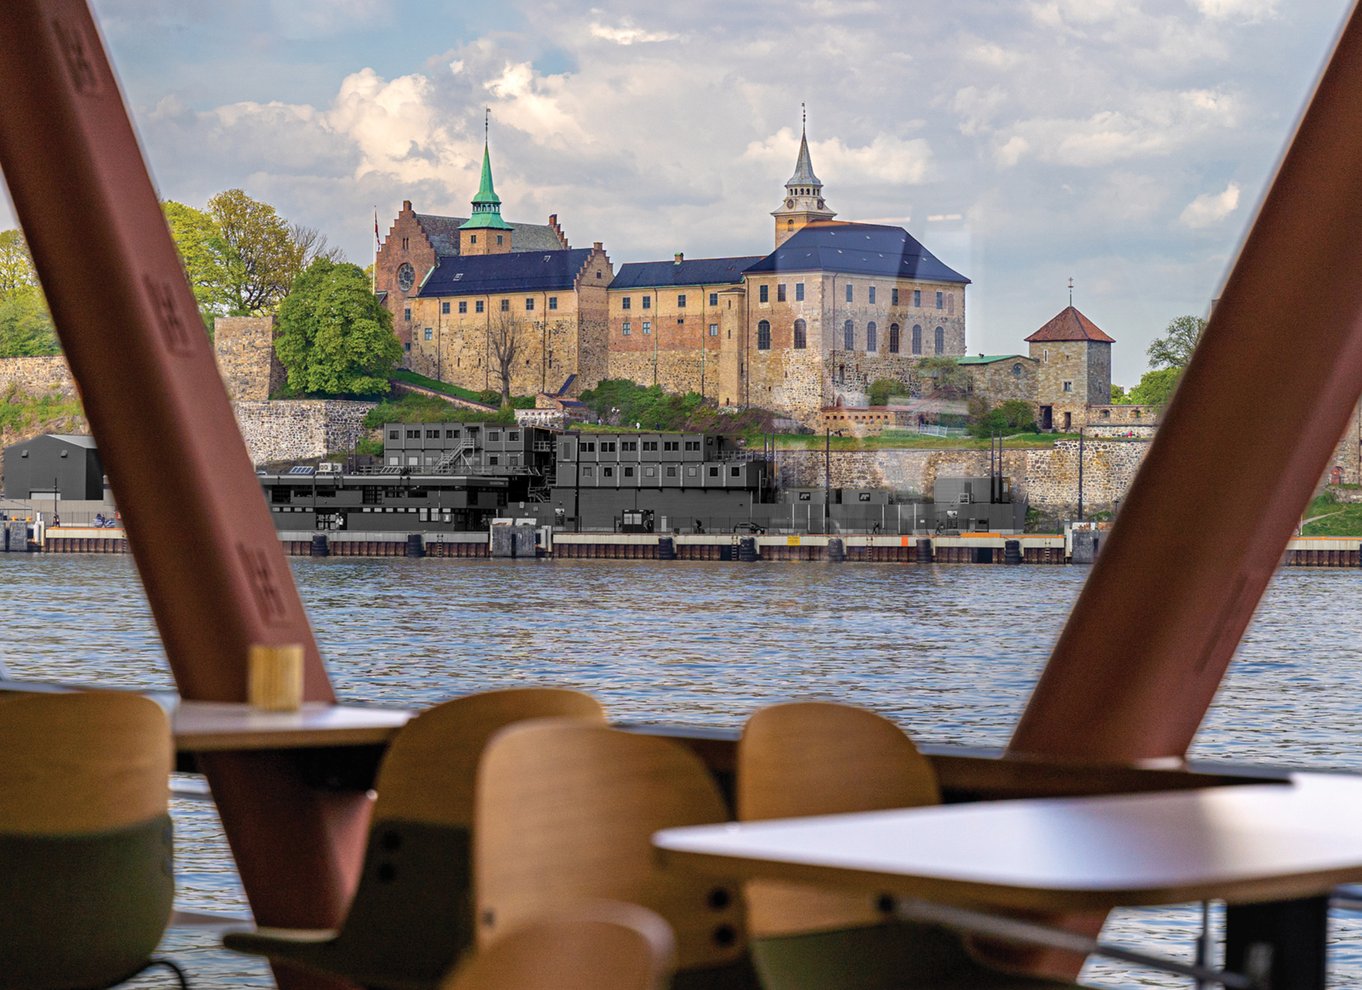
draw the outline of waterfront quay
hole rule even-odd
[[[1044,565],[1092,563],[1100,549],[1106,530],[1075,528],[1061,534],[972,533],[955,535],[726,533],[722,534],[583,533],[555,532],[552,527],[494,526],[489,532],[365,533],[282,531],[278,534],[285,552],[291,557],[320,557],[485,559],[489,558],[768,562]],[[46,527],[26,541],[27,551],[58,554],[90,554],[127,553],[127,542],[122,530],[91,527]],[[1299,537],[1290,541],[1281,563],[1283,567],[1362,568],[1362,540],[1346,537]],[[4,546],[12,552],[21,550],[17,536]]]

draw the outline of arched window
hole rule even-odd
[[[935,330],[934,338],[934,353],[940,355],[944,353],[945,341],[943,327],[938,326]]]
[[[787,220],[787,230],[794,230],[794,221],[791,217],[791,219]]]
[[[911,348],[912,355],[920,355],[922,352],[922,329],[921,325],[914,325],[912,329]]]
[[[852,320],[847,320],[844,325],[844,349],[849,351],[854,350],[855,342],[854,324]]]
[[[793,330],[793,345],[795,349],[805,349],[807,346],[807,334],[806,321],[802,319],[798,319],[794,321]]]
[[[877,325],[873,320],[867,324],[866,333],[866,352],[874,352],[877,350]]]
[[[899,325],[895,323],[890,325],[889,336],[889,352],[893,354],[899,353],[901,348],[901,330]]]
[[[769,350],[771,347],[771,329],[769,321],[765,320],[761,320],[758,325],[757,332],[757,346],[759,350]]]

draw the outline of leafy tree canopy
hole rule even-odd
[[[289,226],[272,205],[251,198],[240,189],[231,189],[218,194],[209,200],[207,212],[219,230],[226,249],[226,270],[223,288],[229,312],[233,315],[259,315],[275,308],[304,267],[305,248],[295,241]]]
[[[276,351],[286,370],[290,389],[308,394],[370,396],[387,393],[390,387],[388,378],[401,356],[401,348],[392,331],[391,316],[375,297],[361,270],[355,265],[318,258],[297,277],[279,309]]]
[[[1162,336],[1155,338],[1148,347],[1147,354],[1152,369],[1180,369],[1185,368],[1207,325],[1205,319],[1185,314],[1170,321]]]
[[[1127,401],[1133,404],[1162,405],[1168,402],[1177,386],[1183,369],[1178,366],[1147,371],[1141,378],[1140,382],[1127,392]]]
[[[937,393],[962,395],[968,392],[971,382],[970,374],[958,361],[957,357],[942,355],[935,355],[920,359],[917,366],[918,373],[933,382],[933,388]]]
[[[1113,404],[1128,404],[1130,401],[1128,397],[1127,390],[1122,386],[1112,383],[1110,401]]]
[[[1036,432],[1035,411],[1031,404],[1022,400],[1008,400],[990,409],[983,400],[975,400],[971,405],[971,417],[968,429],[971,434],[978,437],[1003,436],[1024,432]]]
[[[230,249],[218,224],[209,213],[175,201],[164,201],[162,208],[186,271],[187,277],[206,327],[211,329],[214,316],[228,313],[231,303],[228,288],[232,267]]]
[[[888,404],[892,396],[897,394],[902,395],[907,391],[907,387],[897,379],[887,378],[880,378],[871,383],[868,390],[868,403],[872,406],[883,406]]]
[[[60,350],[51,318],[22,231],[13,229],[0,232],[0,357],[13,357],[58,354]]]

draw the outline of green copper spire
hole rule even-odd
[[[479,190],[472,201],[472,212],[469,220],[462,225],[460,229],[488,229],[509,230],[514,229],[500,216],[501,200],[494,190],[487,136],[488,123],[485,118],[485,132],[484,153]]]

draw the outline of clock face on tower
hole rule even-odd
[[[414,284],[415,278],[415,272],[413,267],[408,263],[404,263],[397,269],[397,276],[399,288],[405,292],[410,290]]]
[[[793,198],[787,198],[785,204],[787,208],[793,208],[794,204]]]

